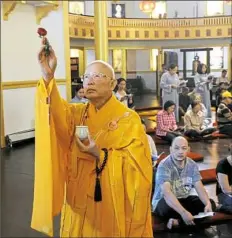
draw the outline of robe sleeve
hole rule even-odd
[[[170,84],[167,83],[167,75],[165,74],[163,74],[160,81],[160,88],[166,92],[171,93],[172,89]]]
[[[126,222],[125,237],[153,237],[151,217],[151,205],[152,177],[152,164],[149,145],[148,142],[147,137],[142,127],[141,122],[139,118],[135,119],[137,120],[132,120],[131,125],[124,133],[125,140],[130,140],[128,145],[123,149],[123,175],[125,202],[125,216]]]
[[[194,78],[195,86],[196,87],[198,87],[200,84],[201,83],[200,76],[199,74],[196,74]]]
[[[72,112],[77,106],[69,106],[60,96],[54,78],[49,84],[47,89],[42,78],[38,83],[36,93],[35,118],[35,167],[34,190],[34,196],[32,217],[31,224],[32,228],[49,236],[53,236],[53,217],[59,214],[63,205],[66,170],[66,165],[68,154],[68,149],[73,131],[73,121]]]

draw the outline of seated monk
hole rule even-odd
[[[207,130],[203,124],[204,120],[204,116],[201,110],[201,104],[198,102],[193,102],[191,105],[191,109],[187,111],[184,117],[185,135],[186,136],[192,138],[201,138],[211,134],[217,130],[214,128],[207,128]]]
[[[53,217],[61,212],[62,206],[60,237],[153,237],[150,200],[152,187],[152,165],[148,141],[139,117],[136,112],[124,106],[112,93],[116,83],[114,70],[108,63],[98,60],[93,62],[87,66],[83,79],[83,85],[88,104],[69,104],[61,98],[54,76],[57,61],[53,49],[47,57],[43,47],[38,55],[44,78],[38,82],[36,100],[36,148],[34,196],[33,213],[31,226],[38,231],[53,237]],[[76,126],[85,126],[80,133],[76,135]]]
[[[215,207],[215,203],[210,200],[204,187],[201,181],[201,177],[196,163],[186,156],[189,149],[187,140],[183,137],[179,136],[173,140],[170,150],[170,155],[159,164],[156,173],[155,192],[152,200],[152,204],[154,213],[164,219],[167,223],[167,227],[170,229],[174,226],[183,222],[187,225],[194,225],[194,216],[202,212],[211,212]],[[193,187],[197,190],[198,196],[190,195]]]
[[[216,170],[217,176],[216,195],[218,196],[218,200],[221,206],[219,210],[225,212],[232,214],[232,157],[231,155],[226,158],[221,160],[218,164]]]

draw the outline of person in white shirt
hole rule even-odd
[[[126,106],[130,108],[133,106],[133,100],[132,95],[128,95],[126,91],[126,80],[124,78],[120,78],[117,80],[117,84],[116,88],[115,93],[116,98]]]
[[[196,93],[194,97],[193,102],[198,103],[200,103],[201,107],[201,112],[202,112],[204,117],[207,118],[207,110],[205,106],[202,102],[202,100],[201,95]],[[192,110],[192,108],[191,104],[190,104],[187,110],[187,111]]]
[[[152,160],[154,161],[158,159],[158,156],[156,146],[154,141],[151,136],[147,134],[147,136],[150,148]],[[145,122],[142,118],[141,121],[144,127],[145,132],[146,132],[146,128],[147,130]]]
[[[227,76],[226,78],[227,74],[227,70],[223,69],[221,73],[221,77],[218,78],[217,81],[218,86],[220,83],[224,83],[229,84],[229,81]]]

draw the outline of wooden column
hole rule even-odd
[[[121,73],[121,77],[125,79],[127,78],[127,57],[126,52],[127,54],[126,49],[122,49],[122,66]]]

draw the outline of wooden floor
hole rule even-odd
[[[43,237],[43,235],[34,231],[30,228],[30,224],[33,196],[34,163],[34,143],[24,144],[16,147],[11,150],[2,150],[1,167],[1,184],[2,188],[1,199],[1,237]],[[204,161],[197,163],[199,165],[199,169],[215,168],[218,161],[228,155],[228,146],[232,141],[228,139],[217,139],[207,143],[199,142],[194,142],[190,144],[191,150],[204,154]],[[232,237],[232,223],[213,227],[206,230],[200,230],[177,233],[167,233],[155,234],[155,237],[165,238],[194,237],[198,238],[205,237],[214,237],[227,238]],[[147,106],[157,106],[158,104],[154,95],[144,95],[141,97],[136,99],[136,105],[140,107]],[[217,201],[215,194],[215,184],[205,186],[210,197]],[[169,146],[165,145],[161,146],[157,145],[158,152],[166,151],[168,154],[169,150]],[[56,224],[56,235],[60,234],[59,233],[58,218]]]

